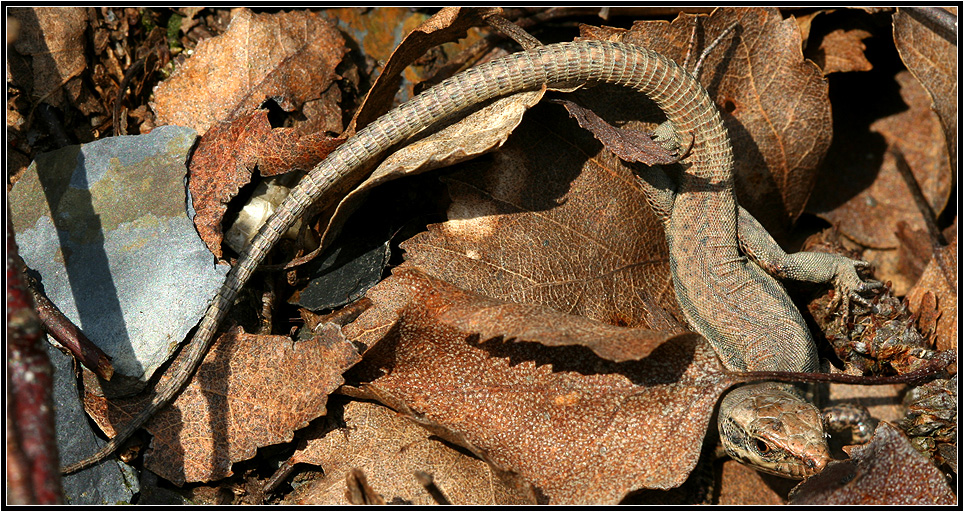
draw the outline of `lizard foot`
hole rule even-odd
[[[836,293],[830,304],[830,308],[837,308],[842,304],[845,317],[849,314],[851,300],[871,310],[872,304],[863,294],[883,288],[884,284],[879,281],[870,279],[864,280],[858,274],[857,269],[867,269],[871,267],[871,263],[861,260],[855,260],[839,255],[831,255],[835,257],[834,273],[832,281]]]

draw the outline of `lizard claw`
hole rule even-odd
[[[884,286],[882,282],[875,280],[864,280],[859,277],[857,269],[866,269],[871,267],[871,263],[861,260],[852,260],[841,255],[837,262],[833,279],[833,283],[836,293],[830,305],[833,309],[843,303],[844,316],[849,315],[851,300],[868,309],[872,309],[872,303],[862,294],[880,289]]]

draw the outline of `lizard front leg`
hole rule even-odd
[[[738,242],[743,253],[768,273],[778,279],[790,279],[818,283],[831,283],[837,292],[836,301],[843,299],[846,312],[850,298],[868,307],[870,303],[860,294],[883,287],[882,282],[871,280],[865,281],[858,276],[857,269],[869,267],[869,263],[835,254],[811,252],[786,253],[757,220],[743,208],[738,207]]]

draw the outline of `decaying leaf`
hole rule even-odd
[[[201,140],[191,160],[190,167],[191,177],[189,184],[196,213],[195,222],[199,232],[210,249],[219,259],[222,255],[221,242],[223,237],[221,222],[229,202],[243,186],[249,183],[257,166],[262,176],[271,176],[297,170],[309,171],[322,160],[344,140],[318,132],[302,136],[293,128],[270,128],[267,110],[256,110],[229,121],[214,124]]]
[[[868,71],[874,67],[865,54],[866,47],[864,40],[872,37],[873,25],[867,13],[856,9],[825,9],[814,13],[797,16],[797,22],[804,34],[804,55],[818,66],[825,76],[837,72]]]
[[[329,429],[321,436],[311,438],[289,459],[289,463],[306,463],[321,466],[325,473],[324,477],[301,487],[286,503],[306,505],[347,505],[344,475],[354,468],[363,468],[369,484],[390,504],[434,505],[433,500],[413,475],[416,470],[433,474],[435,482],[455,504],[490,505],[531,504],[530,499],[504,484],[486,463],[444,443],[416,424],[384,406],[366,402],[349,402],[343,412],[344,427]]]
[[[460,171],[446,176],[452,200],[447,222],[439,224],[403,243],[408,263],[456,286],[497,299],[526,304],[541,304],[560,311],[614,325],[678,332],[682,323],[668,270],[668,256],[662,229],[629,170],[556,106],[539,106],[500,150],[490,158],[471,162]]]
[[[682,14],[671,23],[656,21],[636,22],[630,30],[581,27],[583,37],[622,41],[640,45],[666,55],[681,64],[687,60],[692,67],[703,49],[734,23],[739,25],[707,56],[699,79],[720,109],[734,149],[737,194],[741,204],[778,238],[802,212],[816,179],[816,171],[830,144],[832,129],[827,87],[818,68],[802,57],[799,28],[792,19],[784,19],[776,9],[750,8],[719,8],[710,16]],[[602,101],[614,103],[607,108],[625,110],[632,100],[607,95]],[[696,47],[687,55],[694,29],[696,33]],[[586,105],[604,117],[603,112],[587,100]]]
[[[943,474],[911,446],[906,437],[897,429],[886,422],[881,422],[878,426],[872,442],[867,445],[855,447],[851,450],[852,460],[831,462],[823,472],[802,483],[791,492],[790,504],[803,505],[954,505],[958,499],[947,483]]]
[[[721,392],[731,384],[711,347],[698,336],[685,336],[660,346],[645,359],[620,363],[607,362],[581,347],[547,347],[533,343],[506,343],[497,339],[491,341],[442,320],[449,304],[441,295],[429,301],[432,280],[409,271],[396,274],[368,292],[374,306],[346,328],[347,337],[368,344],[380,340],[367,354],[366,373],[380,376],[369,385],[382,401],[399,410],[410,410],[416,421],[449,440],[458,441],[502,470],[514,473],[539,488],[552,503],[616,503],[629,491],[640,488],[669,488],[682,484],[696,463],[712,410]]]
[[[179,486],[185,482],[211,481],[230,476],[232,463],[252,458],[259,447],[290,441],[295,431],[325,413],[328,394],[343,383],[342,373],[361,358],[335,325],[327,324],[310,340],[295,342],[284,336],[263,336],[247,334],[239,329],[222,335],[213,345],[189,383],[171,404],[155,415],[144,427],[155,436],[152,447],[145,455],[145,467]],[[111,435],[144,406],[152,395],[108,402],[92,393],[88,385],[84,405],[105,432]],[[174,371],[183,363],[182,354],[171,364]],[[169,371],[161,380],[161,384],[171,376]]]
[[[157,87],[152,104],[159,125],[172,124],[193,127],[202,136],[215,122],[229,120],[257,109],[267,99],[273,99],[283,110],[292,111],[325,92],[337,77],[333,71],[347,51],[344,39],[332,25],[316,13],[309,11],[282,12],[273,14],[255,14],[245,8],[235,9],[227,31],[222,35],[201,41],[192,55],[172,76]]]

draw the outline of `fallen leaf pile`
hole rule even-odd
[[[658,163],[674,174],[677,156],[649,138],[664,117],[647,98],[618,86],[564,84],[492,100],[451,119],[341,180],[327,199],[312,206],[242,291],[200,367],[182,391],[144,427],[150,435],[125,446],[118,472],[140,486],[137,503],[432,504],[954,504],[956,499],[957,368],[921,387],[815,386],[819,406],[850,401],[869,407],[879,423],[870,444],[838,448],[826,471],[799,484],[716,458],[715,410],[723,393],[748,378],[729,374],[706,340],[689,329],[676,300],[663,228],[638,182]],[[843,315],[829,286],[786,282],[833,373],[887,375],[919,369],[938,351],[957,350],[957,94],[956,9],[721,8],[717,9],[460,8],[418,9],[392,8],[295,10],[198,8],[15,8],[8,17],[9,183],[36,181],[26,167],[42,152],[106,135],[129,134],[136,145],[159,125],[189,126],[200,136],[187,161],[191,217],[212,264],[239,257],[235,241],[257,230],[256,200],[269,215],[294,181],[355,133],[411,95],[471,66],[518,50],[497,27],[504,17],[543,41],[598,39],[636,44],[660,52],[695,74],[719,109],[734,148],[736,197],[787,249],[837,252],[873,263],[869,277],[889,284]],[[153,389],[184,368],[183,349],[144,392],[128,396],[84,369],[81,395],[57,398],[82,401],[88,415],[110,437],[155,397]],[[69,492],[67,501],[85,504],[83,493]],[[85,294],[71,282],[61,293]],[[312,312],[304,304],[332,306]]]

